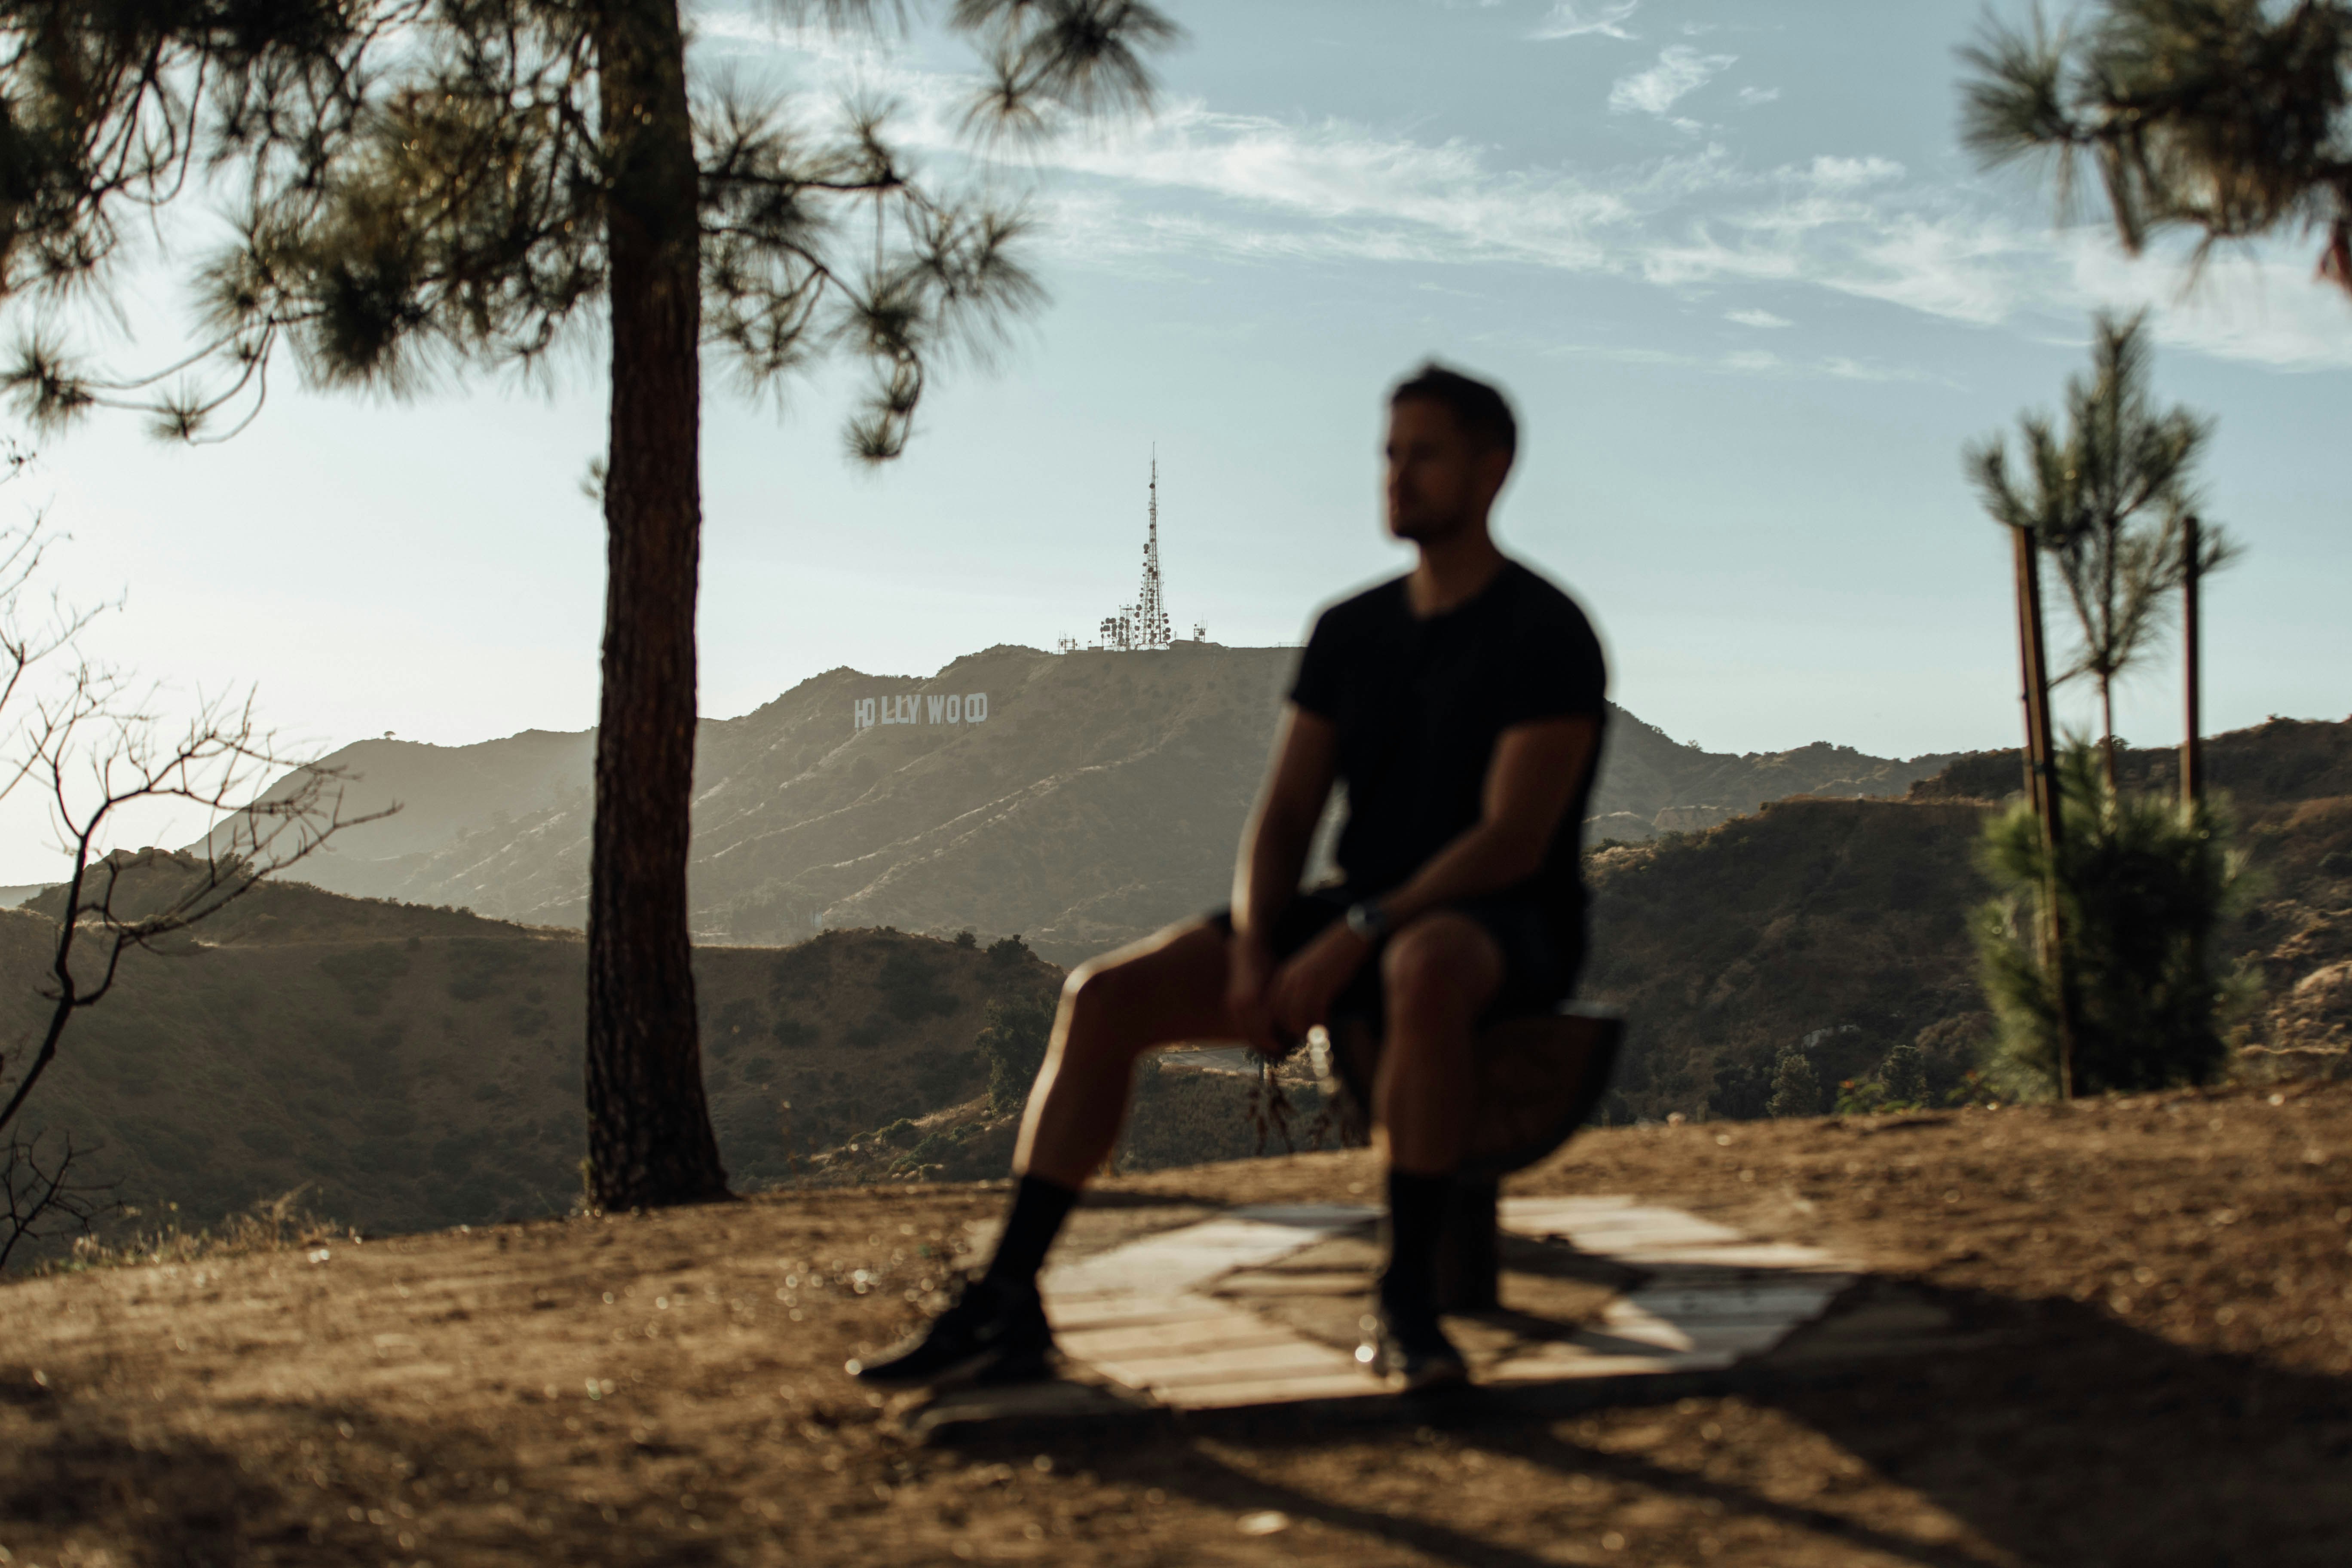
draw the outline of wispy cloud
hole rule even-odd
[[[1608,103],[1612,112],[1641,111],[1664,116],[1676,100],[1700,87],[1737,61],[1736,55],[1703,55],[1689,46],[1677,45],[1665,47],[1651,68],[1619,79],[1612,86]]]
[[[1189,99],[1108,133],[1051,139],[1034,149],[1037,212],[1041,242],[1066,264],[1162,273],[1192,258],[1225,258],[1262,264],[1508,266],[1633,279],[1692,298],[1739,281],[1814,289],[1945,321],[2069,335],[2099,301],[2152,304],[2160,339],[2213,355],[2293,369],[2352,366],[2352,314],[2333,292],[2310,285],[2307,258],[2265,249],[2250,263],[2219,258],[2200,289],[2184,298],[2178,257],[2124,261],[2103,229],[2059,233],[1962,187],[1937,184],[1884,156],[1819,156],[1807,163],[1758,169],[1717,142],[1670,158],[1612,166],[1508,166],[1491,147],[1457,138],[1436,142],[1349,121],[1230,113]],[[973,84],[885,55],[828,56],[769,34],[766,47],[833,68],[903,103],[902,134],[920,150],[953,157],[955,114]],[[1619,86],[1629,106],[1657,113],[1731,63],[1675,47]],[[1891,377],[1885,368],[1788,358],[1774,373]],[[1727,319],[1755,328],[1785,324],[1770,312],[1731,310]]]
[[[1744,309],[1726,311],[1726,319],[1738,324],[1759,329],[1783,329],[1794,325],[1790,320],[1761,309]]]
[[[1779,87],[1762,88],[1750,86],[1741,88],[1737,94],[1737,100],[1742,107],[1757,107],[1776,101],[1781,97],[1781,90]]]
[[[1557,0],[1550,12],[1530,31],[1530,39],[1553,40],[1592,35],[1629,41],[1638,36],[1622,26],[1640,7],[1643,0],[1589,0],[1582,5],[1576,0]]]
[[[1098,141],[1055,147],[1054,163],[1073,172],[1227,200],[1316,223],[1315,243],[1335,243],[1360,254],[1368,230],[1402,229],[1420,236],[1427,258],[1521,259],[1559,267],[1594,268],[1608,264],[1603,234],[1633,218],[1633,207],[1624,196],[1564,172],[1490,169],[1482,149],[1457,140],[1432,145],[1334,120],[1310,123],[1219,113],[1196,101],[1171,106],[1154,121]]]
[[[1568,343],[1549,345],[1542,352],[1559,357],[1590,359],[1619,363],[1664,366],[1721,374],[1780,379],[1824,378],[1873,383],[1917,382],[1949,383],[1947,378],[1921,369],[1864,361],[1846,356],[1784,356],[1762,350],[1741,350],[1713,355],[1688,353],[1643,346]]]

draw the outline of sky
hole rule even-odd
[[[2020,729],[2007,546],[1962,478],[1962,447],[2058,403],[2098,308],[2149,309],[2158,395],[2213,418],[2204,508],[2246,551],[2207,591],[2209,727],[2352,713],[2352,531],[2339,449],[2352,378],[2352,300],[2313,281],[2309,237],[2224,255],[2193,279],[2174,254],[2126,262],[2095,214],[2064,215],[2030,175],[1979,172],[1956,143],[1958,58],[1985,14],[1977,0],[1166,0],[1185,30],[1152,118],[1048,142],[1015,165],[977,171],[951,127],[975,61],[935,32],[855,44],[783,28],[740,4],[692,5],[695,69],[778,88],[814,117],[849,92],[894,100],[896,131],[937,180],[991,179],[1033,212],[1028,258],[1050,298],[986,363],[951,366],[925,402],[907,456],[876,471],[842,456],[849,378],[822,372],[777,400],[746,401],[714,372],[705,406],[701,710],[734,716],[830,668],[920,675],[986,646],[1080,637],[1135,595],[1149,470],[1157,453],[1167,602],[1178,626],[1236,646],[1297,640],[1321,603],[1410,563],[1379,531],[1377,448],[1385,386],[1431,355],[1499,381],[1520,411],[1523,455],[1496,514],[1500,538],[1576,595],[1604,635],[1616,700],[1677,739],[1735,752],[1829,741],[1895,756],[2014,744]],[[603,438],[602,370],[592,349],[533,385],[489,372],[402,401],[303,387],[289,364],[254,426],[218,446],[162,445],[125,416],[49,436],[0,505],[61,535],[43,583],[79,604],[116,604],[86,636],[92,655],[162,685],[163,707],[248,689],[290,746],[320,751],[381,733],[445,744],[593,724],[604,569],[601,518],[582,485]],[[188,248],[149,269],[101,344],[122,364],[169,359]],[[2177,667],[2165,658],[2124,692],[2118,728],[2139,744],[2178,741]],[[0,881],[46,876],[55,853],[36,804],[0,804]]]

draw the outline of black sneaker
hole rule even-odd
[[[1461,1386],[1469,1380],[1466,1364],[1458,1350],[1444,1334],[1435,1313],[1403,1310],[1384,1303],[1360,1321],[1365,1335],[1355,1355],[1359,1363],[1401,1393],[1414,1394]]]
[[[965,1281],[955,1301],[923,1329],[872,1361],[850,1360],[845,1369],[858,1381],[876,1386],[918,1386],[958,1383],[993,1384],[1040,1380],[1052,1375],[1053,1339],[1040,1298],[1034,1286],[1012,1285],[982,1278]]]

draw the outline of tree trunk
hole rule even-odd
[[[2049,683],[2037,545],[2026,529],[2012,530],[2025,714],[2029,797],[2041,821],[2044,859],[2043,909],[2040,924],[2043,970],[2052,984],[2056,1038],[2054,1089],[2061,1102],[2073,1099],[2074,1077],[2074,997],[2059,873],[2064,838],[2063,799],[2049,705]]]
[[[2102,723],[2103,770],[2109,802],[2118,801],[2120,796],[2119,776],[2112,701],[2112,676],[2102,675],[2098,680]]]
[[[2180,802],[2185,814],[2193,814],[2201,801],[2202,784],[2200,687],[2200,522],[2193,512],[2184,519],[2182,567],[2185,727],[2179,763]]]
[[[684,76],[684,46],[676,0],[607,0],[596,25],[602,114],[614,184],[608,207],[611,394],[604,503],[608,532],[608,580],[591,870],[586,1087],[593,1193],[598,1205],[613,1209],[715,1200],[728,1194],[702,1085],[688,916],[687,875],[697,697],[695,628],[698,563],[698,243],[697,179]]]

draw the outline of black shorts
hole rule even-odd
[[[1505,893],[1463,899],[1439,908],[1471,920],[1495,942],[1504,962],[1503,980],[1481,1021],[1551,1012],[1573,995],[1584,956],[1584,934],[1581,918],[1564,918],[1527,895]],[[1304,890],[1280,913],[1269,936],[1269,946],[1276,960],[1288,959],[1337,921],[1360,896],[1340,887]],[[1333,1016],[1360,1016],[1378,1024],[1382,1016],[1380,952],[1378,947],[1330,1006]],[[1230,908],[1212,914],[1212,922],[1230,935],[1233,929]]]

